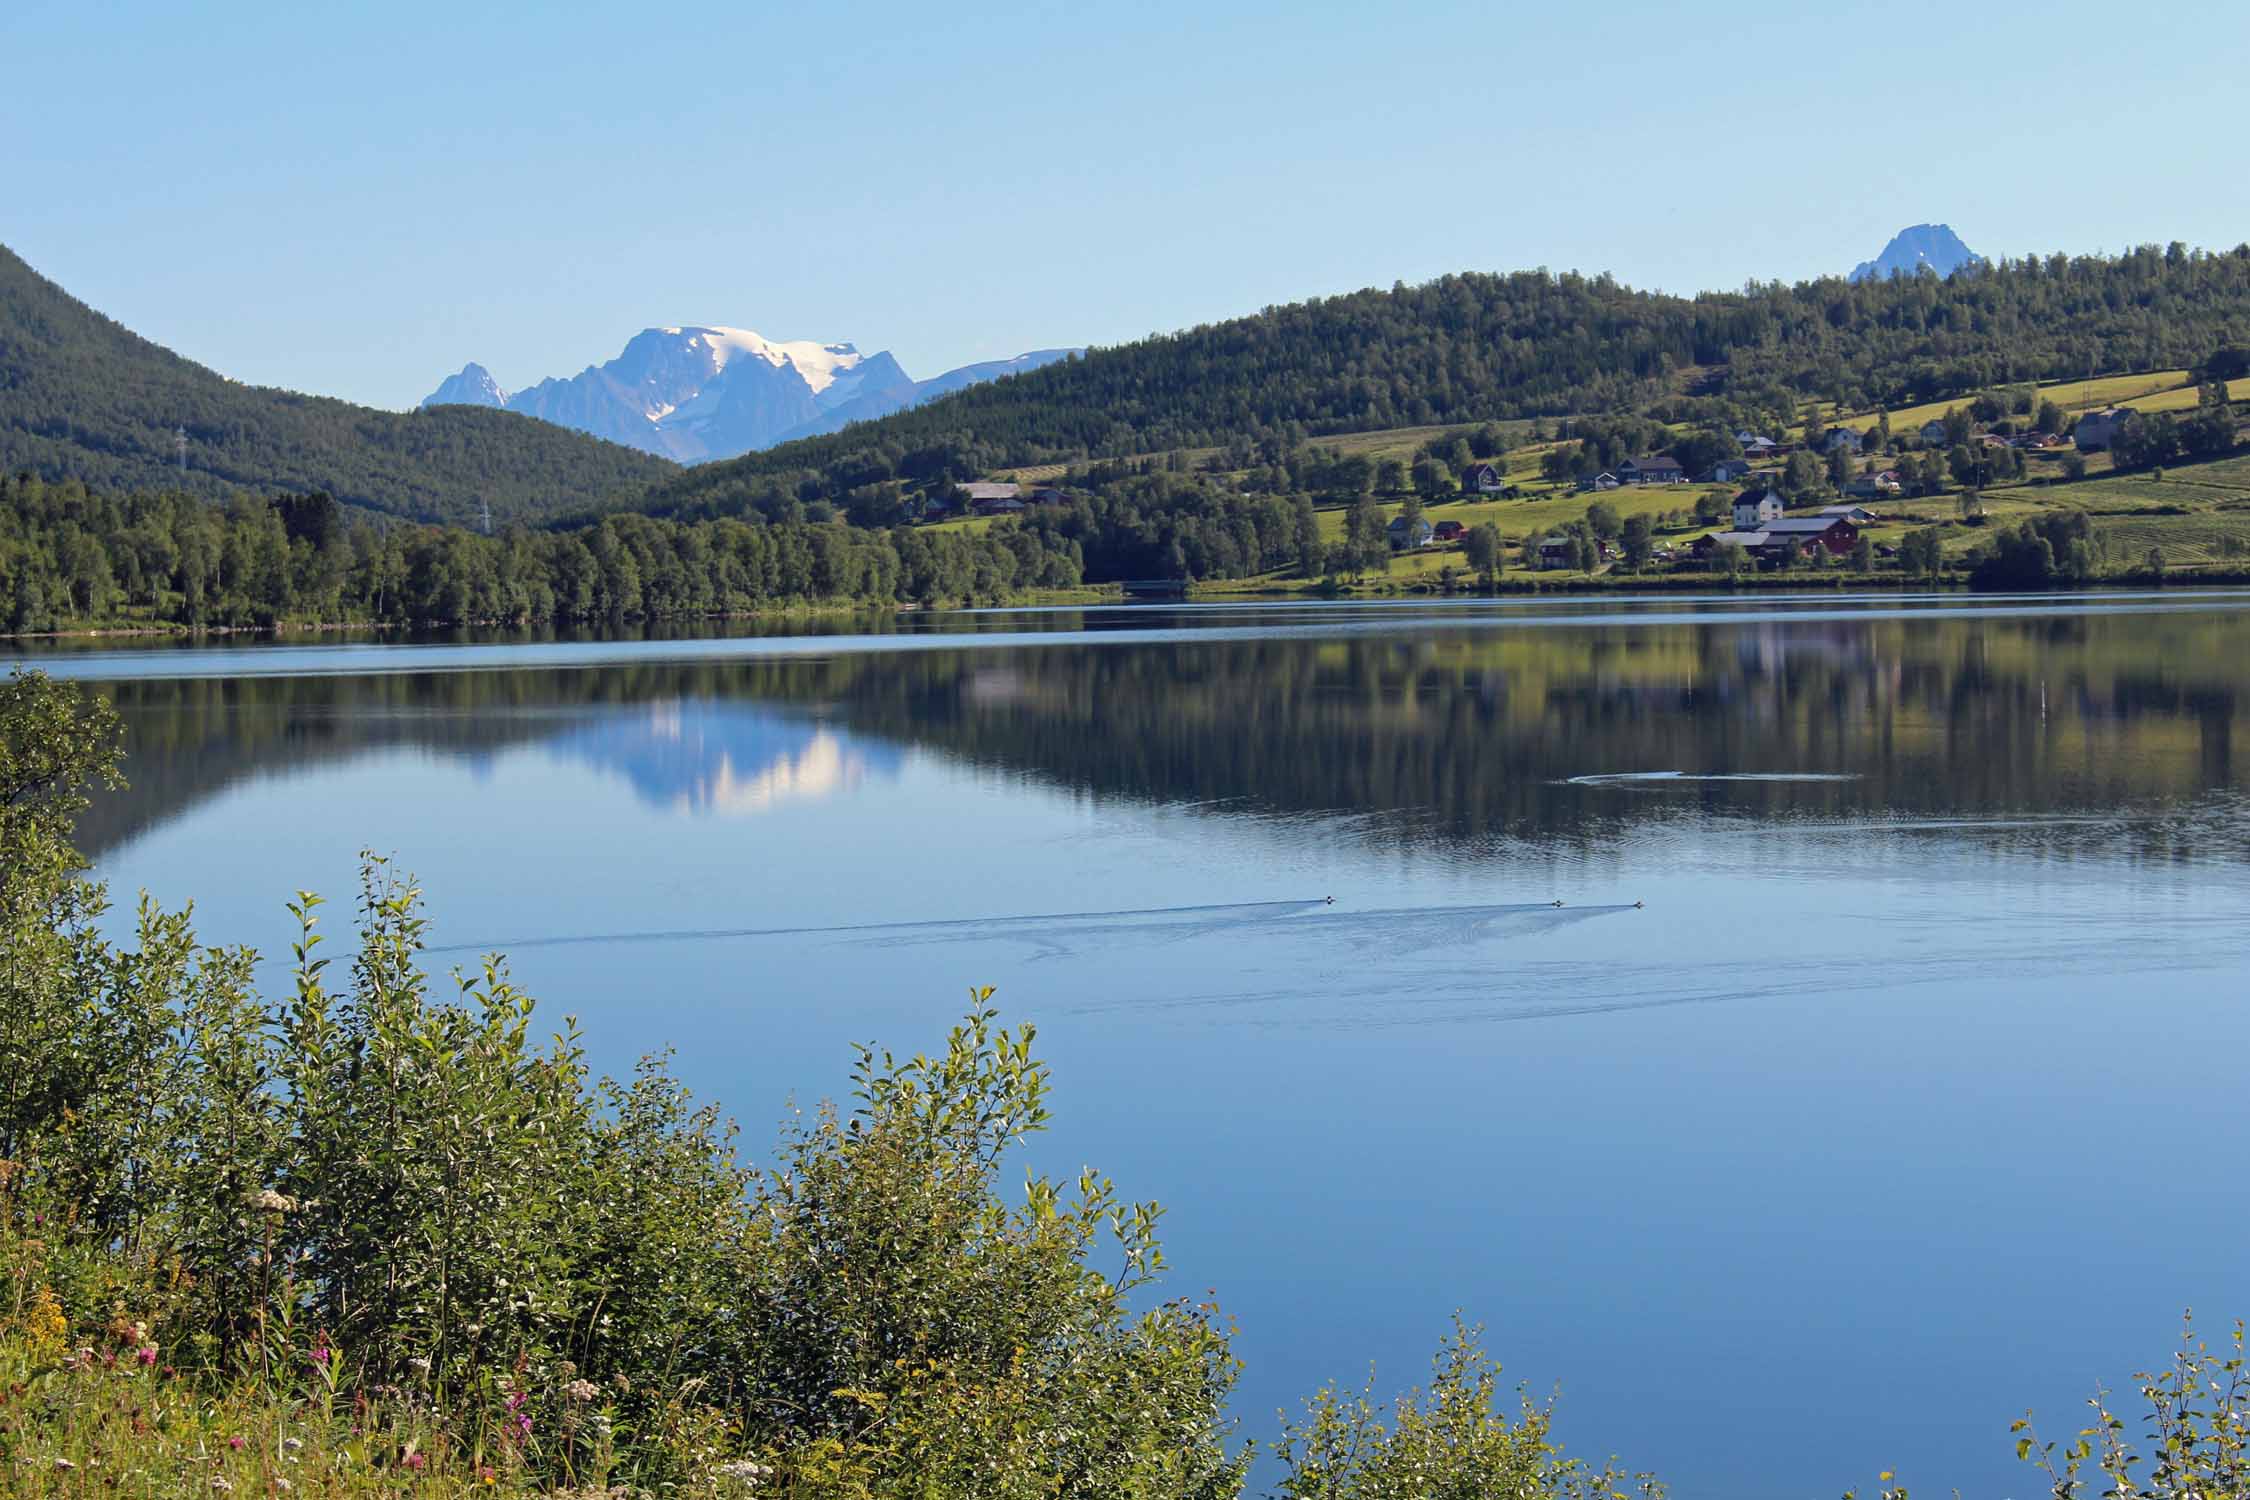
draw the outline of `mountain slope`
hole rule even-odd
[[[1793,426],[1807,400],[1899,407],[2017,382],[2113,370],[2194,366],[2221,345],[2250,343],[2250,246],[2212,254],[2173,245],[2108,256],[2005,261],[1974,277],[1831,278],[1687,298],[1644,292],[1578,273],[1474,274],[1320,299],[1104,350],[983,385],[842,432],[691,470],[661,486],[644,505],[659,514],[725,514],[748,507],[783,513],[808,471],[824,474],[830,499],[890,478],[966,477],[994,468],[1263,442],[1269,455],[1328,433],[1651,408],[1693,417],[1727,406]]]
[[[1985,264],[1984,259],[1973,251],[1945,224],[1923,224],[1908,227],[1895,235],[1876,259],[1860,263],[1848,276],[1851,282],[1915,275],[1925,267],[1943,279],[1968,266]]]
[[[503,411],[460,405],[402,415],[275,389],[244,386],[155,345],[80,303],[0,246],[0,468],[120,490],[179,488],[216,498],[234,491],[325,491],[339,500],[419,520],[476,521],[488,502],[495,521],[535,521],[617,503],[667,476],[670,464]],[[187,438],[185,472],[177,462],[176,431]]]
[[[452,403],[495,405],[686,463],[730,457],[884,416],[978,382],[1037,368],[1074,351],[1047,350],[953,370],[927,381],[915,382],[888,351],[863,356],[852,343],[779,342],[745,329],[713,325],[645,328],[614,359],[567,378],[551,378],[507,397],[480,365],[470,364],[421,402],[423,409]]]

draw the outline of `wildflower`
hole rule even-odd
[[[222,1474],[212,1476],[209,1482],[209,1488],[222,1493],[231,1493],[234,1488],[232,1481]]]
[[[57,1471],[71,1471],[76,1469],[77,1465],[71,1460],[66,1457],[56,1457],[53,1462],[53,1468]]]
[[[480,1482],[487,1486],[496,1484],[496,1471],[489,1467],[480,1466],[478,1473]]]
[[[715,1471],[718,1477],[739,1482],[746,1487],[754,1487],[763,1478],[770,1477],[773,1472],[771,1467],[746,1458],[719,1465]]]
[[[246,1439],[238,1434],[227,1438],[227,1445],[231,1450],[240,1451],[246,1447]]]
[[[280,1216],[298,1211],[302,1206],[301,1201],[270,1189],[261,1189],[247,1196],[250,1206],[270,1214]]]
[[[292,1436],[284,1439],[283,1446],[292,1453],[299,1451],[304,1446],[302,1438]]]
[[[145,1344],[137,1352],[137,1357],[142,1367],[154,1367],[158,1356],[158,1347],[153,1344]]]
[[[589,1403],[596,1399],[600,1389],[590,1381],[580,1377],[569,1382],[565,1389],[568,1396],[572,1401],[579,1403]]]
[[[410,1369],[420,1374],[428,1374],[432,1368],[432,1361],[425,1357],[412,1357],[407,1362]]]
[[[288,1479],[276,1476],[272,1482],[277,1492],[287,1493],[293,1490],[293,1485]]]
[[[417,1451],[409,1450],[401,1458],[401,1467],[411,1471],[418,1472],[426,1467],[426,1456]]]

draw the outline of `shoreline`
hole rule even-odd
[[[1131,601],[1115,583],[1028,592],[995,605],[818,605],[685,616],[634,617],[623,621],[522,622],[488,619],[456,623],[283,622],[271,625],[100,625],[39,632],[0,632],[0,643],[175,640],[189,642],[263,638],[272,641],[343,634],[414,639],[433,634],[469,631],[577,633],[614,631],[619,627],[664,629],[872,617],[898,619],[976,609],[1137,606],[1159,608],[1169,603],[1288,601],[1324,602],[1681,593],[1702,595],[1786,592],[1977,594],[1961,576],[1907,579],[1894,574],[1795,570],[1729,577],[1712,574],[1595,575],[1558,578],[1503,574],[1492,586],[1479,583],[1447,589],[1430,584],[1272,584],[1239,588],[1239,579],[1187,585],[1178,598]],[[2039,594],[2182,587],[2250,587],[2250,567],[2222,569],[2188,566],[2154,576],[2144,572],[2112,574]],[[2016,591],[1987,591],[1982,597],[2003,598]]]

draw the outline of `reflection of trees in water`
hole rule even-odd
[[[133,791],[100,802],[85,822],[89,845],[104,849],[251,774],[302,767],[394,745],[477,755],[524,743],[574,744],[668,787],[718,784],[768,757],[736,733],[634,751],[602,743],[599,714],[666,701],[779,706],[1096,795],[1170,804],[1215,803],[1283,814],[1377,812],[1368,836],[1458,842],[1493,835],[1599,842],[1625,820],[1668,809],[1776,817],[2037,815],[2142,806],[2238,784],[2231,739],[2250,669],[2250,617],[2202,614],[2031,619],[1937,618],[1633,625],[1010,649],[382,676],[129,681],[108,685],[129,723]],[[1557,786],[1574,776],[1635,771],[1846,774],[1845,782],[1688,782],[1659,792]]]

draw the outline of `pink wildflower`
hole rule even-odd
[[[401,1466],[407,1470],[419,1472],[426,1466],[426,1456],[416,1451],[408,1451],[401,1460]]]
[[[239,1451],[246,1447],[246,1439],[238,1434],[227,1439],[227,1445],[231,1450]]]

